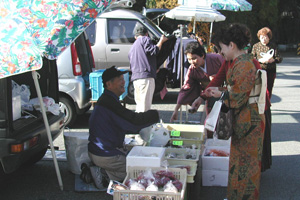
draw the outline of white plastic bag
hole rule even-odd
[[[28,86],[24,84],[21,85],[21,86],[14,81],[12,79],[12,96],[15,96],[19,95],[21,96],[22,104],[22,105],[29,102],[31,93],[30,92],[29,86]]]
[[[48,111],[55,115],[59,115],[60,109],[59,105],[55,103],[54,99],[50,97],[46,96],[44,97],[43,98],[43,102],[46,109],[46,111]],[[30,99],[29,103],[33,105],[36,110],[41,110],[40,105],[39,99],[37,98],[32,98],[34,99]]]
[[[169,130],[162,126],[164,125],[160,124],[154,124],[151,130],[150,138],[149,140],[150,146],[162,147],[166,145],[169,141],[170,139],[170,135]]]
[[[76,174],[80,174],[81,172],[81,164],[84,163],[90,163],[91,161],[88,155],[88,139],[89,133],[87,132],[64,132],[64,139],[66,151],[66,153],[68,168],[72,173]]]
[[[140,130],[139,134],[142,139],[146,142],[149,142],[151,134],[151,131],[153,127],[153,125],[146,127]]]
[[[269,51],[265,53],[263,52],[262,52],[259,54],[263,57],[258,60],[260,63],[264,63],[269,60],[269,59],[273,57],[274,53],[274,49],[270,49]]]
[[[219,100],[215,102],[213,107],[211,111],[206,118],[204,128],[205,128],[210,131],[214,132],[215,130],[218,119],[222,105],[222,100]]]

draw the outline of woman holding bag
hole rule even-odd
[[[255,80],[257,69],[253,61],[253,55],[247,54],[245,50],[250,42],[251,37],[249,29],[245,25],[237,24],[231,24],[228,28],[220,30],[215,36],[217,43],[220,47],[221,53],[225,58],[228,69],[226,73],[226,82],[227,88],[210,87],[206,89],[206,95],[218,98],[223,94],[225,103],[228,107],[230,102],[230,109],[233,109],[233,133],[231,139],[231,144],[227,197],[229,200],[238,199],[259,199],[260,178],[261,174],[260,169],[261,159],[265,122],[264,113],[260,114],[258,110],[258,105],[254,103],[249,104],[250,93],[255,84]]]
[[[256,59],[260,62],[262,69],[266,70],[267,76],[268,99],[271,99],[272,92],[276,75],[276,64],[282,62],[282,58],[278,52],[276,44],[270,41],[272,38],[272,31],[268,27],[264,27],[257,32],[257,36],[260,42],[254,44],[252,49],[252,53]],[[266,124],[263,149],[261,172],[265,171],[271,168],[272,163],[271,142],[271,130],[272,116],[270,106],[265,110]],[[273,56],[268,59],[263,59],[262,55],[268,54],[268,52],[273,52]]]

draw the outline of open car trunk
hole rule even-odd
[[[0,161],[5,172],[9,173],[15,170],[21,165],[30,161],[37,161],[42,158],[41,152],[44,152],[47,148],[49,144],[43,118],[41,112],[37,110],[30,111],[31,116],[23,112],[22,113],[20,118],[14,120],[13,117],[14,109],[17,109],[16,103],[12,97],[12,80],[20,85],[24,84],[28,86],[31,94],[29,99],[37,98],[36,88],[35,87],[31,72],[27,72],[25,73],[0,79]],[[39,83],[43,98],[47,96],[53,98],[57,104],[58,102],[58,82],[56,60],[53,61],[43,58],[43,67],[37,71],[40,74]],[[53,139],[57,137],[63,131],[63,120],[64,116],[61,112],[58,116],[47,111],[47,115],[51,132]],[[28,147],[24,145],[20,152],[12,152],[11,147],[14,144],[22,144],[34,137],[37,139],[37,144]]]

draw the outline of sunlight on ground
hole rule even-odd
[[[272,142],[272,156],[276,156],[291,155],[300,155],[300,150],[299,152],[300,146],[300,141],[285,141],[281,142]]]

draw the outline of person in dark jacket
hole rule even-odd
[[[130,68],[132,72],[131,81],[133,81],[134,91],[134,96],[136,104],[136,112],[144,112],[151,109],[152,102],[153,96],[155,89],[155,81],[157,69],[157,56],[161,48],[163,43],[168,40],[163,34],[156,46],[152,41],[148,34],[146,27],[142,26],[136,29],[135,34],[136,41],[135,41],[130,50],[128,56],[130,63]]]
[[[98,100],[89,119],[89,138],[88,149],[89,155],[92,161],[96,166],[90,168],[96,187],[101,188],[101,171],[103,173],[100,168],[105,170],[110,180],[123,181],[126,176],[126,156],[127,152],[124,146],[124,142],[125,134],[129,132],[137,132],[143,128],[147,127],[159,121],[159,115],[157,110],[148,110],[147,112],[137,113],[128,109],[121,105],[119,98],[125,91],[125,81],[122,75],[128,71],[118,71],[115,67],[111,67],[103,72],[102,78],[104,87],[104,91]]]

